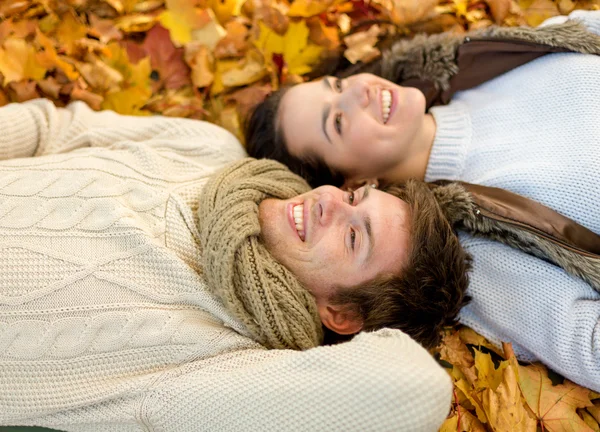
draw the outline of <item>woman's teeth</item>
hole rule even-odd
[[[381,91],[382,99],[382,108],[383,122],[386,123],[389,118],[389,116],[391,105],[392,98],[391,96],[391,92],[388,90],[383,90]]]
[[[303,211],[304,207],[302,204],[294,207],[293,212],[294,220],[297,231],[302,241],[304,241],[304,234],[305,236],[304,228]]]

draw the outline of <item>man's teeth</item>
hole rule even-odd
[[[304,229],[303,210],[304,206],[302,205],[298,205],[293,208],[295,226],[302,240],[304,240]]]
[[[382,97],[382,106],[383,122],[386,123],[389,118],[390,109],[392,100],[391,93],[389,90],[383,90],[381,91]]]

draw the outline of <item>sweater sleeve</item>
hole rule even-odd
[[[400,331],[385,329],[374,333],[359,335],[350,342],[334,346],[320,347],[303,352],[276,350],[247,350],[197,362],[184,370],[173,371],[162,378],[145,403],[148,413],[147,422],[157,431],[175,430],[180,432],[213,431],[311,431],[436,431],[448,414],[452,391],[448,375],[422,347]]]
[[[558,373],[579,384],[600,392],[600,295],[581,279],[569,275],[560,268],[542,260],[496,242],[461,235],[461,241],[474,258],[469,290],[472,300],[461,312],[459,318],[462,323],[473,328],[498,345],[501,341],[511,342],[518,358],[527,361],[540,361]]]
[[[195,139],[195,147],[202,147],[204,151],[197,154],[206,158],[208,151],[223,160],[233,160],[246,155],[238,140],[225,129],[204,121],[157,116],[147,117],[126,116],[110,111],[95,112],[82,102],[73,102],[65,108],[57,108],[51,101],[44,99],[37,99],[28,102],[11,104],[0,108],[0,122],[3,132],[0,138],[0,160],[63,153],[86,147],[109,147],[122,141],[139,142],[148,142],[150,146],[153,140],[163,146],[165,142],[169,142],[175,150],[181,150],[188,156],[196,156],[188,144]]]
[[[587,28],[591,32],[600,35],[600,10],[594,10],[590,11],[588,10],[575,10],[567,16],[558,16],[552,17],[544,21],[539,27],[555,24],[565,23],[565,21],[573,19],[581,21]]]

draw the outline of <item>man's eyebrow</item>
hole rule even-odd
[[[374,246],[374,241],[373,237],[371,220],[368,214],[365,218],[365,227],[367,235],[369,246],[368,254],[364,261],[365,265],[369,260],[373,252]],[[361,203],[368,198],[370,190],[370,186],[366,186],[364,190],[362,198]]]
[[[331,108],[331,104],[327,103],[324,108],[322,118],[322,128],[323,132],[326,137],[328,142],[331,144],[331,141],[326,129],[326,123],[330,113]],[[330,91],[334,91],[333,90],[329,81],[327,78],[323,78],[323,80],[326,90]]]

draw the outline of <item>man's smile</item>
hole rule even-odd
[[[292,228],[297,234],[301,241],[305,242],[306,234],[306,222],[307,218],[304,211],[304,203],[289,203],[287,210],[288,220]]]

